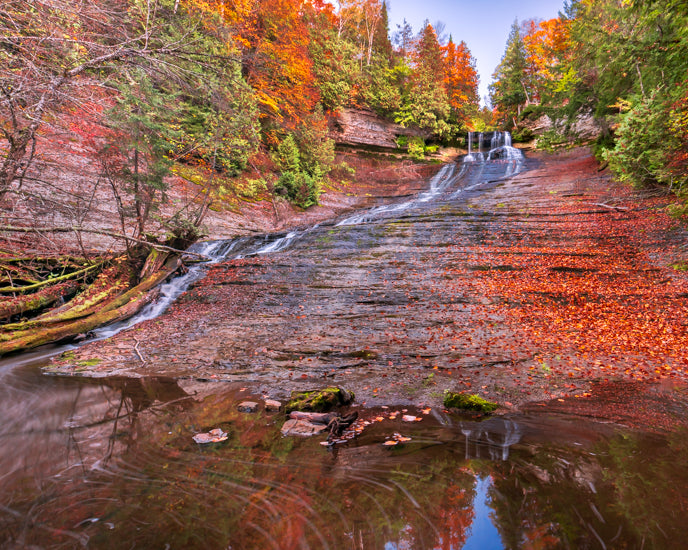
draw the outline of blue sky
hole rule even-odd
[[[476,60],[476,65],[480,78],[480,98],[488,94],[487,88],[491,81],[493,72],[502,58],[511,26],[515,19],[521,21],[533,18],[549,19],[557,16],[559,11],[563,9],[564,0],[406,0],[387,0],[390,24],[390,33],[393,33],[405,17],[417,34],[426,18],[433,24],[438,20],[445,23],[447,33],[452,35],[455,42],[465,41]]]

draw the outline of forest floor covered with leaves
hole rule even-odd
[[[554,156],[532,153],[527,161],[528,171],[428,209],[373,223],[345,227],[329,223],[293,248],[279,254],[232,260],[216,265],[163,315],[105,341],[90,344],[55,360],[49,370],[59,374],[144,376],[157,375],[213,381],[234,381],[253,386],[254,391],[280,399],[293,390],[338,385],[356,392],[356,402],[374,406],[408,404],[441,407],[444,390],[473,392],[498,403],[502,412],[546,404],[554,410],[573,412],[584,409],[597,416],[639,425],[688,418],[688,287],[686,229],[665,212],[669,199],[614,184],[585,148]]]

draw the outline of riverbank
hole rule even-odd
[[[239,382],[251,386],[253,392],[283,399],[292,390],[339,385],[355,391],[358,404],[441,406],[444,390],[472,392],[499,403],[501,413],[542,403],[573,409],[616,384],[638,383],[649,388],[684,388],[688,373],[688,337],[684,323],[688,312],[688,278],[685,271],[685,231],[665,213],[666,199],[644,196],[613,183],[586,149],[551,156],[533,152],[527,161],[528,172],[461,194],[461,198],[374,223],[346,226],[329,222],[300,245],[279,254],[226,261],[217,265],[163,315],[105,341],[89,344],[53,362],[49,372],[90,376],[167,376],[184,379]],[[618,416],[632,415],[632,400]]]

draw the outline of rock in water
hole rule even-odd
[[[199,444],[203,444],[216,443],[224,441],[228,439],[228,434],[219,428],[215,428],[206,433],[200,433],[193,436],[194,441]]]
[[[288,419],[283,426],[281,430],[282,434],[286,436],[290,435],[303,436],[309,436],[321,433],[327,429],[326,424],[316,424],[307,420],[295,419]]]
[[[278,411],[281,407],[281,402],[274,400],[269,399],[265,399],[264,402],[265,410],[268,411]]]
[[[312,423],[328,425],[331,421],[339,417],[338,413],[319,413],[313,412],[293,411],[289,413],[289,418],[300,420],[304,420],[308,421]]]
[[[258,404],[257,402],[249,401],[244,401],[238,405],[238,410],[241,412],[249,413],[253,413],[257,412],[258,408]]]
[[[325,412],[329,411],[338,406],[350,404],[354,399],[354,393],[338,387],[329,387],[321,390],[299,391],[292,392],[291,399],[285,406],[285,412],[289,413],[292,411],[304,411]]]

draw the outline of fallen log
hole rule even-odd
[[[167,278],[179,268],[181,261],[176,255],[167,259],[161,269],[151,274],[134,287],[104,302],[92,304],[87,315],[85,311],[80,311],[78,319],[70,318],[68,309],[62,312],[59,319],[48,316],[40,322],[28,322],[22,327],[15,325],[19,328],[0,335],[0,356],[5,354],[35,347],[45,344],[67,339],[107,324],[123,320],[134,315],[153,298],[149,291]]]
[[[0,288],[0,293],[23,293],[34,290],[44,286],[50,285],[71,279],[74,279],[85,276],[89,273],[101,267],[103,263],[99,263],[87,267],[74,272],[49,279],[25,286],[18,287],[14,286]]]
[[[24,315],[39,311],[48,307],[76,293],[83,285],[77,281],[66,281],[56,285],[41,289],[40,291],[32,294],[19,296],[15,298],[5,298],[0,304],[0,319],[8,319],[16,315]]]
[[[0,328],[0,332],[27,330],[31,328],[83,318],[97,312],[104,304],[122,294],[131,288],[129,280],[133,274],[123,266],[125,258],[119,258],[113,261],[113,265],[101,272],[95,280],[77,296],[72,300],[37,317],[20,323],[6,324]]]

